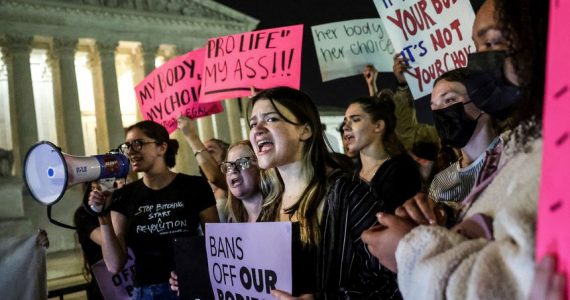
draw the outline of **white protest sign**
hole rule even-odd
[[[270,299],[270,290],[277,289],[291,293],[292,289],[291,236],[291,222],[264,222],[262,223],[207,223],[205,243],[208,260],[208,269],[215,299]]]
[[[401,51],[402,55],[407,58],[411,67],[404,75],[415,100],[431,93],[434,80],[444,73],[454,69],[467,66],[467,55],[476,50],[471,38],[472,28],[475,16],[469,0],[373,0],[396,51]]]
[[[369,19],[361,19],[317,25],[311,27],[316,52],[323,82],[335,79],[361,74],[365,66],[369,64],[375,66],[375,68],[381,72],[392,72],[394,48],[383,26],[380,18],[371,18]]]

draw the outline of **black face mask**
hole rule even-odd
[[[468,66],[469,74],[468,78],[461,80],[467,90],[470,99],[476,106],[493,117],[499,119],[504,119],[510,115],[522,97],[522,90],[508,81],[503,74],[503,66],[507,55],[506,51],[487,51],[483,52],[472,53],[468,55]]]
[[[448,107],[437,110],[433,110],[434,123],[442,143],[449,146],[457,148],[463,148],[468,142],[472,136],[477,125],[477,121],[480,116],[474,120],[469,118],[465,112],[464,105],[465,103],[457,103]]]

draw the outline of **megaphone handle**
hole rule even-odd
[[[90,205],[90,207],[93,211],[97,213],[101,213],[103,208],[103,206],[101,205]]]
[[[88,201],[88,197],[89,193],[85,193],[83,199],[83,206],[86,211],[90,214],[94,216],[96,216],[103,215],[108,213],[110,209],[109,210],[110,205],[106,208],[102,205],[89,205]]]

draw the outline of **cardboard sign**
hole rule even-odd
[[[383,27],[381,19],[377,18],[375,19],[362,19],[331,23],[314,26],[311,27],[316,52],[323,82],[335,79],[361,74],[366,65],[372,65],[381,72],[392,72],[394,49],[386,31]]]
[[[45,248],[38,246],[36,240],[37,236],[37,232],[31,235],[22,236],[22,232],[10,230],[13,223],[6,222],[1,235],[0,250],[0,298],[5,299],[47,299],[48,290],[47,285],[46,254]]]
[[[570,291],[570,280],[568,280],[568,272],[570,268],[570,236],[567,229],[570,224],[570,194],[568,190],[568,180],[570,176],[570,119],[570,81],[567,75],[567,71],[570,67],[570,59],[568,55],[570,51],[570,42],[568,38],[567,29],[570,24],[570,19],[566,16],[570,15],[570,4],[566,1],[550,1],[550,8],[545,93],[543,128],[544,132],[542,169],[540,182],[541,186],[538,209],[537,242],[536,252],[538,261],[546,254],[555,254],[558,259],[558,271],[566,275],[566,291]]]
[[[291,293],[292,289],[291,234],[291,222],[265,222],[261,223],[220,223],[216,224],[206,223],[206,239],[205,239],[209,273],[215,299],[271,299],[270,290],[277,289]]]
[[[122,271],[115,274],[109,272],[103,260],[101,260],[91,266],[92,271],[102,294],[105,299],[129,299],[133,296],[134,286],[135,267],[134,262],[134,255],[131,249],[128,249],[128,259]]]
[[[207,104],[199,103],[198,100],[200,94],[202,70],[203,70],[204,48],[192,51],[172,59],[153,71],[135,87],[135,92],[139,106],[144,119],[154,121],[162,125],[171,133],[177,128],[177,119],[181,114],[193,119],[217,113],[224,111],[221,103],[213,103]]]
[[[210,102],[251,95],[250,88],[263,89],[279,86],[286,86],[299,89],[300,85],[302,40],[303,25],[291,26],[250,32],[210,39],[207,43],[200,102]]]
[[[431,1],[421,0],[373,0],[396,51],[400,51],[403,56],[407,59],[411,67],[404,74],[415,100],[431,93],[433,83],[441,74],[454,69],[467,66],[467,58],[468,54],[475,51],[475,47],[471,39],[471,34],[475,16],[469,0],[435,0]]]

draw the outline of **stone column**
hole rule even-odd
[[[177,157],[176,171],[183,173],[196,175],[200,175],[199,171],[199,167],[197,161],[191,148],[188,144],[180,130],[176,130],[171,134],[171,138],[176,139],[179,143],[180,146]],[[165,62],[174,57],[181,54],[186,53],[182,48],[177,46],[173,51],[165,51],[164,49],[160,49],[160,47],[156,47],[157,51],[158,52],[165,57]],[[148,60],[145,53],[145,66]],[[198,122],[198,128],[200,128],[199,121]],[[199,133],[200,135],[200,129],[198,129]]]
[[[249,138],[249,131],[250,133],[249,124],[249,115],[251,112],[251,103],[250,98],[246,97],[242,97],[241,100],[242,114],[240,115],[244,118],[246,126],[245,125],[246,131],[246,138]]]
[[[240,101],[237,99],[225,100],[225,110],[227,114],[227,117],[231,142],[232,143],[245,139],[242,135],[241,119],[240,108]]]
[[[76,74],[75,69],[75,56],[77,43],[77,39],[54,39],[54,54],[57,58],[59,62],[59,73],[61,88],[61,106],[60,108],[63,113],[63,120],[64,138],[66,147],[63,151],[75,155],[85,155],[85,148],[83,136],[83,131],[80,108]]]
[[[105,108],[103,77],[101,67],[101,62],[99,54],[95,47],[90,47],[88,64],[92,75],[92,83],[94,96],[96,120],[96,128],[97,150],[98,153],[103,153],[108,151],[112,148],[109,141],[107,119]],[[112,146],[116,147],[117,145]]]
[[[199,134],[202,141],[207,141],[208,139],[215,138],[213,127],[213,123],[212,116],[206,116],[208,117],[204,117],[197,119]]]
[[[59,61],[53,50],[49,50],[47,54],[47,63],[52,72],[52,83],[53,91],[55,122],[57,140],[56,142],[59,147],[63,149],[68,149],[67,144],[67,138],[65,124],[65,112],[63,107],[62,98],[62,91]]]
[[[97,44],[100,55],[104,100],[104,110],[106,118],[107,130],[107,134],[110,147],[115,147],[124,142],[124,134],[120,104],[116,69],[115,62],[115,54],[118,43],[116,42],[107,42],[97,41]]]
[[[0,96],[4,98],[0,100],[0,125],[4,128],[0,128],[0,148],[7,149],[13,149],[13,145],[12,128],[11,121],[15,116],[14,108],[12,103],[10,103],[10,98],[7,89],[4,95],[0,95]],[[0,50],[2,54],[0,58],[0,63],[2,64],[0,67],[0,83],[5,80],[8,85],[8,66],[9,62],[8,57],[8,52],[5,46],[1,43],[0,39]]]
[[[222,140],[231,144],[232,140],[230,134],[227,109],[228,103],[232,100],[223,100],[222,103],[224,110],[223,112],[213,115],[214,122],[216,131],[216,136],[217,138]]]
[[[137,51],[136,60],[137,61],[136,66],[137,66],[136,70],[137,71],[133,70],[133,81],[135,85],[136,85],[152,72],[155,68],[156,53],[157,53],[159,47],[150,43],[143,42]],[[144,119],[139,108],[137,111],[137,121],[140,121]]]
[[[10,99],[10,107],[14,107],[14,113],[11,117],[15,172],[17,177],[22,174],[22,164],[26,154],[30,147],[38,141],[38,133],[32,82],[30,63],[31,43],[32,39],[31,37],[15,35],[6,35],[7,56],[8,76]]]
[[[159,48],[157,45],[155,45],[148,43],[143,43],[141,48],[144,64],[144,72],[145,76],[146,76],[152,72],[156,67],[155,66],[156,55]]]

